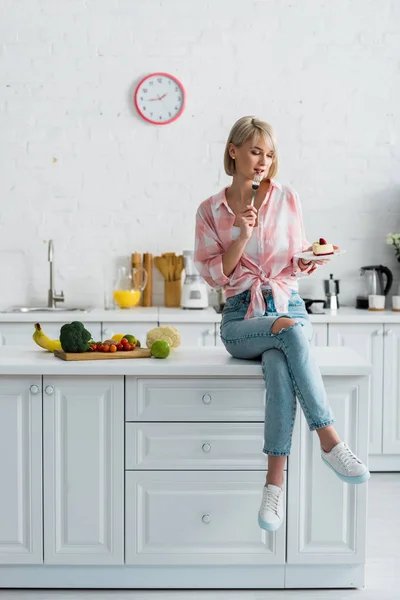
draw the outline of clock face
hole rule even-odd
[[[144,78],[139,84],[136,89],[135,96],[135,105],[140,115],[147,121],[151,123],[161,125],[169,123],[175,120],[182,114],[185,104],[185,91],[182,84],[174,76],[164,73],[155,73]]]

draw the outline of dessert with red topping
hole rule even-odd
[[[330,255],[334,254],[334,249],[332,244],[326,242],[325,238],[320,238],[318,242],[314,242],[312,245],[312,250],[314,255],[319,256]]]

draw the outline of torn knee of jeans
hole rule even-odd
[[[294,322],[293,324],[287,327],[284,327],[275,333],[272,333],[272,328],[274,324],[272,325],[271,330],[271,336],[275,336],[282,333],[289,331],[295,327],[300,325],[299,324],[298,322]]]

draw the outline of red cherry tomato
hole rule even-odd
[[[123,350],[123,344],[119,343],[116,345],[117,350],[119,351]]]
[[[102,351],[104,352],[108,352],[110,348],[111,347],[107,344],[103,344]]]
[[[124,344],[123,350],[125,351],[129,351],[131,350],[131,346],[128,342],[127,344]]]

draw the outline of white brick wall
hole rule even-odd
[[[227,182],[222,166],[223,143],[234,120],[246,114],[255,114],[272,123],[277,131],[281,161],[280,180],[292,183],[300,193],[309,240],[323,236],[347,249],[348,254],[300,285],[303,295],[322,296],[322,280],[332,272],[341,279],[341,302],[354,303],[360,265],[381,263],[394,268],[397,288],[399,266],[385,240],[386,232],[400,230],[399,160],[400,150],[396,134],[400,109],[399,95],[400,1],[381,0],[292,1],[282,0],[235,2],[228,0],[200,2],[169,0],[0,0],[0,307],[23,302],[45,302],[48,286],[47,239],[54,238],[56,251],[56,286],[64,291],[68,303],[103,305],[104,273],[134,251],[158,253],[192,248],[196,205]],[[143,76],[158,69],[178,76],[187,88],[187,110],[177,122],[164,128],[149,125],[139,119],[132,105],[133,88]],[[162,282],[155,272],[157,300],[162,301]]]

